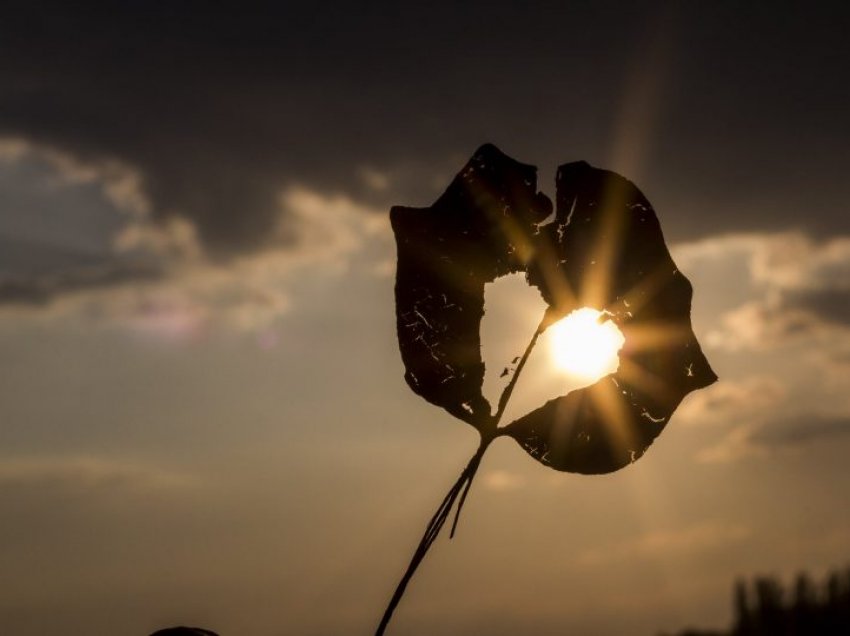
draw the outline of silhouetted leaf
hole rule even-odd
[[[481,430],[491,421],[490,406],[481,391],[485,368],[481,359],[479,329],[484,309],[484,285],[500,276],[524,269],[536,224],[551,212],[551,202],[543,195],[536,193],[536,168],[513,161],[492,145],[485,145],[479,149],[452,182],[446,191],[431,207],[422,209],[394,207],[390,214],[397,242],[396,316],[399,344],[406,371],[405,380],[416,393]]]
[[[651,205],[634,184],[620,176],[579,162],[560,166],[557,175],[557,209],[555,221],[541,228],[529,270],[529,281],[540,288],[556,319],[583,304],[607,312],[626,338],[617,372],[601,379],[593,385],[557,398],[507,426],[506,431],[534,458],[555,469],[584,473],[603,473],[616,470],[639,458],[666,425],[675,409],[687,393],[717,380],[695,339],[690,320],[692,289],[688,280],[677,269],[665,245],[661,229]]]
[[[716,380],[693,334],[690,321],[691,285],[673,264],[653,209],[638,188],[621,176],[578,162],[560,166],[557,177],[557,211],[551,223],[552,201],[536,190],[536,168],[514,161],[489,144],[481,147],[432,206],[424,209],[394,207],[390,213],[397,244],[396,315],[398,339],[408,385],[420,396],[477,428],[482,438],[478,449],[439,506],[392,597],[375,634],[382,635],[411,578],[458,501],[452,533],[488,443],[500,435],[511,435],[533,458],[554,469],[583,473],[612,472],[638,459],[662,430],[685,394]],[[606,312],[626,336],[618,370],[592,385],[556,398],[502,428],[497,428],[517,381],[540,334],[558,319],[585,305]],[[480,334],[485,284],[501,276],[522,271],[540,291],[548,306],[523,355],[513,360],[515,367],[494,411],[482,393],[484,374]]]
[[[716,380],[695,338],[690,324],[691,286],[672,261],[652,207],[636,186],[621,176],[579,162],[562,165],[557,174],[557,209],[554,221],[541,224],[551,212],[551,201],[536,190],[536,168],[511,160],[491,144],[481,147],[430,209],[392,208],[391,217],[398,247],[396,310],[398,337],[408,383],[415,392],[488,435],[509,434],[535,459],[558,470],[585,473],[602,473],[616,470],[639,458],[664,427],[685,395]],[[578,307],[589,306],[606,312],[627,337],[618,371],[590,386],[554,399],[495,433],[498,417],[480,391],[484,375],[479,332],[484,306],[484,285],[500,276],[526,270],[529,283],[539,288],[550,309],[540,331]]]

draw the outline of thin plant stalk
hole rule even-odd
[[[540,335],[548,325],[546,313],[535,331],[522,356],[510,381],[501,394],[496,412],[493,416],[487,432],[482,432],[480,445],[455,483],[448,492],[427,526],[425,532],[383,615],[374,636],[383,636],[394,612],[415,572],[442,529],[456,502],[460,496],[450,532],[450,538],[454,537],[462,509],[483,456],[490,443],[501,434],[498,426],[521,373]]]

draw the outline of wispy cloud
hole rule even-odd
[[[525,480],[522,476],[512,472],[504,470],[491,470],[482,475],[481,480],[486,489],[496,492],[506,492],[518,490],[525,484]]]
[[[708,345],[733,350],[774,348],[808,339],[819,341],[837,337],[850,342],[850,246],[850,237],[842,236],[823,241],[816,241],[799,232],[735,236],[710,240],[682,250],[686,259],[727,259],[734,253],[744,253],[748,261],[748,274],[758,293],[757,297],[722,316],[720,327],[709,334],[707,339]]]
[[[744,540],[751,535],[750,529],[744,525],[704,522],[677,529],[657,530],[615,543],[586,550],[579,554],[577,561],[580,565],[599,566],[626,561],[647,560],[703,552],[721,548]]]
[[[677,421],[687,424],[708,424],[733,425],[761,419],[768,413],[773,412],[786,396],[787,389],[781,381],[771,376],[760,375],[747,377],[733,381],[717,383],[688,397],[677,412]]]
[[[74,316],[120,325],[141,333],[171,337],[192,337],[207,329],[221,326],[233,329],[261,329],[290,308],[289,290],[294,276],[307,273],[316,277],[344,273],[354,258],[367,248],[374,252],[364,271],[382,275],[385,270],[386,253],[390,253],[390,236],[386,213],[366,207],[341,194],[327,195],[296,185],[282,190],[277,197],[277,222],[269,231],[265,247],[222,261],[209,253],[194,222],[175,214],[162,219],[152,218],[132,174],[110,164],[82,163],[67,155],[12,139],[0,144],[0,156],[11,162],[35,157],[47,163],[59,178],[69,182],[99,183],[114,205],[114,214],[120,218],[117,232],[104,244],[98,257],[68,258],[41,257],[36,270],[13,257],[18,253],[32,261],[32,249],[7,250],[0,273],[0,315],[45,319]]]
[[[140,172],[128,164],[112,157],[102,156],[88,158],[65,151],[56,146],[36,142],[24,137],[1,137],[0,142],[0,162],[10,163],[26,160],[36,160],[44,163],[53,168],[54,172],[51,185],[57,187],[84,184],[95,184],[101,189],[104,196],[119,210],[132,214],[141,216],[150,214],[151,204],[143,189],[143,178]]]
[[[166,470],[134,461],[88,456],[39,456],[0,459],[0,489],[29,488],[76,492],[113,491],[129,491],[170,490],[189,487],[195,483],[191,475]]]

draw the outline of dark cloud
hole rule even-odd
[[[500,2],[449,4],[278,3],[261,9],[215,3],[123,3],[83,9],[71,3],[27,2],[6,4],[0,23],[0,134],[24,137],[88,160],[112,157],[138,169],[157,219],[181,212],[196,224],[202,241],[213,254],[226,255],[262,246],[277,220],[279,188],[296,182],[326,193],[343,192],[371,205],[427,204],[477,145],[489,139],[524,161],[552,170],[557,163],[581,158],[634,175],[657,206],[669,237],[682,238],[736,229],[799,227],[819,234],[850,230],[850,218],[840,210],[850,195],[850,181],[844,178],[850,105],[845,38],[848,10],[716,3],[661,9],[600,3],[542,9]],[[643,134],[647,140],[641,162],[630,164],[628,143]],[[387,177],[385,189],[363,176],[365,169]]]
[[[840,416],[803,415],[795,418],[777,421],[769,424],[755,431],[750,438],[750,443],[767,449],[795,446],[821,440],[847,436],[850,432],[850,416]]]
[[[850,288],[844,287],[847,281],[835,281],[841,287],[794,291],[784,299],[785,307],[803,310],[817,316],[820,320],[845,326],[850,327]]]
[[[762,345],[773,346],[787,344],[805,338],[831,338],[834,353],[848,342],[850,323],[850,291],[845,280],[837,278],[814,286],[806,286],[813,281],[804,281],[802,285],[793,288],[773,287],[768,295],[758,303],[750,305],[743,315],[749,319],[751,329],[762,337]]]
[[[129,283],[147,282],[162,279],[166,273],[162,265],[149,258],[120,259],[104,255],[100,256],[76,252],[60,248],[16,241],[0,240],[0,304],[23,304],[34,305],[47,304],[57,295],[84,289],[112,287]],[[29,271],[21,272],[21,264],[30,264]],[[14,263],[14,270],[4,267],[7,263]]]
[[[727,462],[754,456],[769,456],[774,454],[797,449],[822,441],[837,441],[847,438],[850,433],[850,416],[842,415],[826,415],[805,412],[795,416],[770,418],[761,424],[737,426],[730,430],[717,445],[703,449],[696,457],[702,461],[709,462]]]

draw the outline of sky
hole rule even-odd
[[[0,8],[0,506],[0,632],[25,636],[71,633],[131,636],[174,624],[197,624],[229,636],[371,634],[433,510],[477,446],[475,431],[409,391],[396,344],[393,291],[396,249],[387,216],[391,205],[428,206],[479,146],[490,141],[517,160],[538,166],[538,187],[553,196],[556,165],[581,159],[633,179],[654,205],[676,264],[694,284],[693,327],[720,382],[688,397],[642,460],[610,476],[560,474],[534,462],[508,439],[498,440],[486,455],[455,539],[437,541],[396,612],[390,634],[647,634],[728,623],[734,577],[823,571],[850,558],[849,452],[850,448],[850,157],[849,10],[837,3],[463,3],[281,3],[265,5],[131,2],[81,8],[68,3],[10,2]],[[533,300],[487,304],[483,350],[494,359],[526,341]],[[533,385],[517,387],[517,401],[538,399]]]

